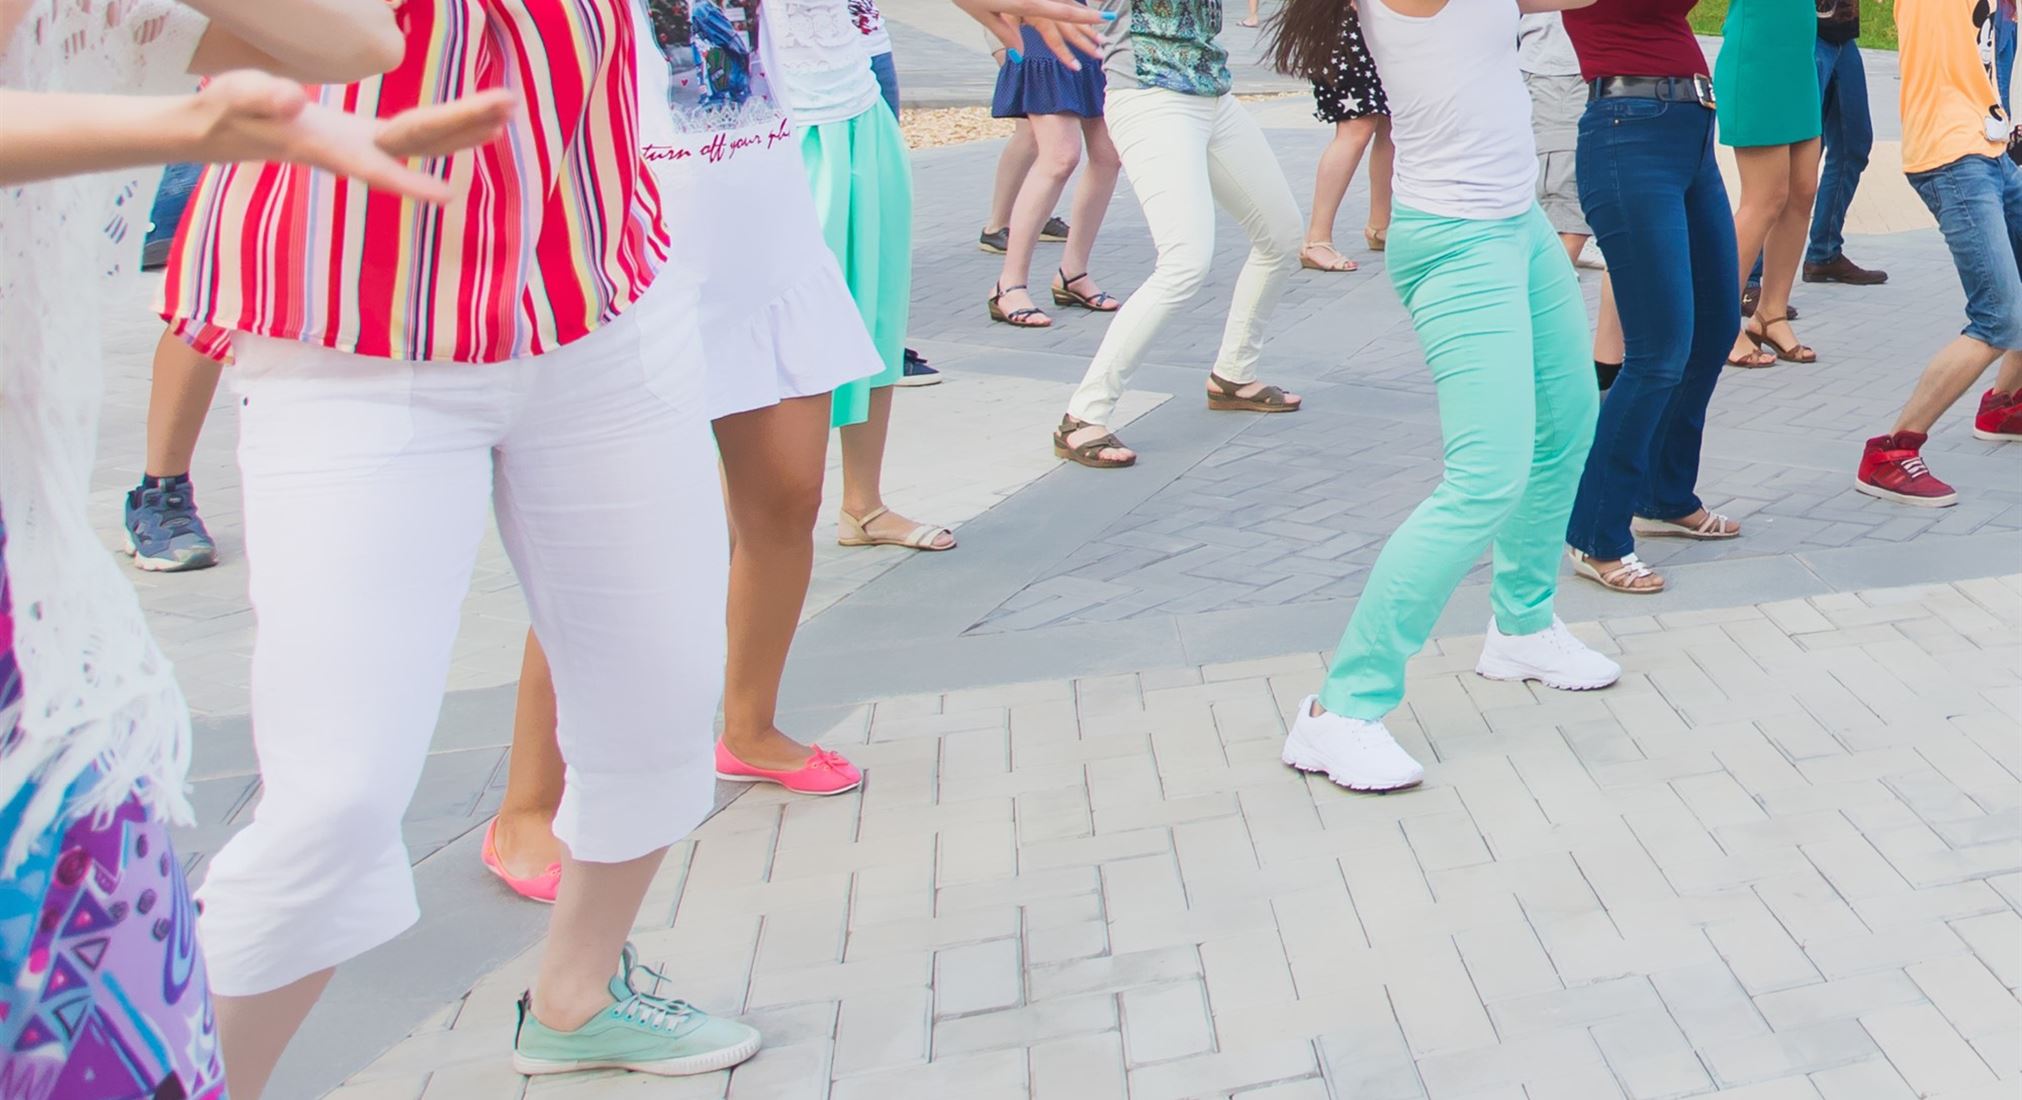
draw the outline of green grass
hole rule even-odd
[[[1861,0],[1862,18],[1862,31],[1859,42],[1864,47],[1894,50],[1898,48],[1897,32],[1892,13],[1893,0]],[[1728,0],[1701,0],[1688,17],[1694,29],[1699,34],[1718,36],[1730,5]]]

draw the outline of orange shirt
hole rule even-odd
[[[1984,0],[1897,0],[1894,11],[1900,38],[1901,102],[1904,171],[1911,173],[1930,171],[1969,156],[1999,157],[2005,154],[2005,141],[1989,141],[1985,119],[2000,116],[1993,75],[1995,53],[1992,5]]]

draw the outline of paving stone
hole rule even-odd
[[[934,1011],[937,1018],[1008,1007],[1019,1003],[1023,998],[1018,940],[1014,938],[945,949],[935,952],[934,983],[936,994]]]
[[[1995,1075],[1933,1005],[1909,1005],[1883,1009],[1862,1016],[1860,1021],[1894,1067],[1919,1095],[1941,1094],[1948,1090],[1961,1089],[1996,1080]]]
[[[1119,998],[1124,1039],[1129,1065],[1136,1066],[1171,1060],[1210,1051],[1214,1045],[1213,1029],[1204,988],[1200,982],[1179,982],[1127,990]]]
[[[1052,1040],[1033,1045],[1030,1050],[1031,1100],[1075,1100],[1085,1097],[1125,1095],[1127,1087],[1120,1033],[1110,1032]]]

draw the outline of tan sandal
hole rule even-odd
[[[1092,425],[1071,416],[1064,416],[1059,427],[1053,434],[1053,448],[1055,456],[1090,468],[1103,469],[1125,468],[1134,465],[1136,458],[1135,454],[1125,459],[1101,458],[1101,451],[1112,449],[1129,449],[1111,432],[1077,445],[1068,443],[1068,438],[1072,433]]]
[[[1308,242],[1301,246],[1300,256],[1301,268],[1326,272],[1346,273],[1358,270],[1358,265],[1340,253],[1331,242]],[[1315,255],[1323,252],[1333,259],[1314,259]]]
[[[1208,381],[1215,389],[1207,395],[1208,409],[1218,411],[1242,411],[1271,413],[1294,412],[1301,407],[1302,401],[1290,398],[1280,387],[1269,384],[1250,396],[1242,396],[1239,391],[1250,383],[1233,382],[1211,372]]]
[[[949,528],[920,523],[903,537],[879,536],[870,534],[867,527],[890,511],[888,507],[881,507],[860,518],[851,516],[847,511],[839,511],[838,544],[847,547],[898,546],[928,552],[940,552],[956,548]],[[949,535],[950,541],[947,546],[935,545],[942,534]]]
[[[1387,228],[1378,228],[1371,226],[1365,226],[1364,233],[1365,242],[1370,251],[1381,252],[1385,251],[1387,243]]]
[[[1663,591],[1665,586],[1663,579],[1633,553],[1623,556],[1618,566],[1604,573],[1595,566],[1589,556],[1575,549],[1569,549],[1568,553],[1575,574],[1589,579],[1613,591],[1631,594],[1655,594]],[[1637,586],[1635,582],[1647,577],[1657,577],[1655,586]]]
[[[1632,518],[1631,529],[1633,534],[1640,536],[1665,537],[1679,537],[1697,540],[1721,540],[1739,537],[1741,533],[1739,524],[1722,514],[1706,510],[1706,517],[1696,525],[1689,525],[1679,521],[1637,516]]]

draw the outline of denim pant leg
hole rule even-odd
[[[1999,94],[2005,111],[2013,115],[2011,103],[2014,70],[2017,48],[2018,25],[2016,19],[1996,13],[1996,74]]]
[[[1733,291],[1737,275],[1731,231],[1726,261],[1717,271],[1696,271],[1692,235],[1704,231],[1690,219],[1688,198],[1712,166],[1713,112],[1697,105],[1634,99],[1604,99],[1591,102],[1581,122],[1577,174],[1584,212],[1608,261],[1625,338],[1625,365],[1603,402],[1566,537],[1571,547],[1606,561],[1619,558],[1635,549],[1629,521],[1647,485],[1654,443],[1698,342],[1698,286],[1727,281],[1718,296],[1738,329],[1738,308]]]
[[[1699,175],[1685,194],[1685,212],[1690,251],[1693,330],[1682,379],[1672,394],[1653,440],[1647,481],[1635,507],[1636,514],[1659,519],[1680,519],[1703,507],[1696,490],[1707,410],[1740,322],[1739,305],[1731,291],[1738,263],[1733,219],[1726,189],[1709,143]]]
[[[1823,263],[1842,253],[1844,223],[1861,176],[1870,161],[1874,136],[1866,74],[1860,51],[1855,43],[1835,44],[1819,41],[1815,47],[1822,92],[1824,161],[1805,256],[1807,263]]]
[[[880,88],[881,96],[896,117],[900,112],[900,91],[893,53],[888,51],[877,55],[871,59],[871,66]]]

